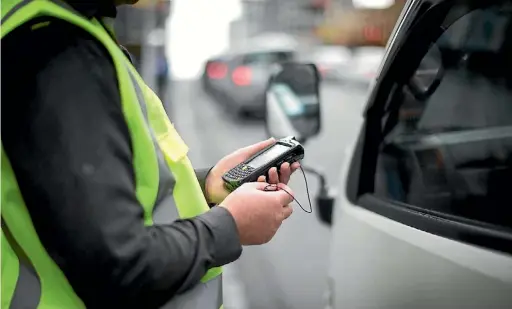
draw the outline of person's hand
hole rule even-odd
[[[285,190],[271,189],[265,192],[265,188],[270,184],[263,182],[253,182],[244,184],[228,195],[224,201],[219,206],[224,207],[231,213],[236,223],[240,239],[241,245],[257,245],[264,244],[270,241],[276,233],[283,221],[291,215],[293,210],[289,205],[293,200],[293,191],[287,186],[283,184],[276,185]]]
[[[221,176],[242,162],[248,159],[255,154],[276,142],[275,138],[270,138],[270,139],[239,149],[220,160],[212,169],[209,173],[206,179],[206,196],[209,203],[219,204],[227,197],[230,192],[225,187]],[[300,162],[296,162],[291,165],[288,163],[282,163],[278,174],[277,168],[272,168],[269,172],[269,178],[268,180],[262,175],[257,181],[263,182],[267,181],[268,183],[275,184],[279,183],[288,184],[291,174],[300,167]]]

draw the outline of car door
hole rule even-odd
[[[365,121],[350,159],[342,175],[342,181],[347,184],[334,209],[332,243],[326,305],[330,308],[510,308],[512,301],[512,205],[509,191],[512,183],[512,62],[510,56],[512,49],[512,1],[438,1],[433,5],[426,1],[409,1],[409,13],[400,24],[409,23],[393,39],[372,92],[364,115]]]

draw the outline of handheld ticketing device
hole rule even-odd
[[[245,183],[250,182],[255,182],[260,176],[264,175],[268,177],[268,171],[273,167],[277,167],[279,169],[282,164],[286,162],[291,164],[301,160],[304,158],[304,147],[293,137],[288,137],[277,141],[276,143],[259,152],[247,160],[238,165],[222,176],[228,190],[233,190]]]

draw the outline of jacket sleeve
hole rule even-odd
[[[2,62],[2,73],[13,78],[2,80],[2,116],[2,126],[10,129],[2,131],[2,143],[16,174],[19,186],[39,237],[44,247],[63,272],[73,288],[88,308],[158,308],[179,293],[198,283],[209,268],[230,263],[239,257],[242,250],[234,220],[228,211],[216,206],[203,215],[187,220],[179,220],[170,225],[144,226],[143,210],[135,194],[135,182],[130,135],[123,116],[114,68],[106,51],[93,40],[70,31],[65,38],[56,39],[61,33],[52,32],[53,39],[40,35],[41,43],[32,49],[17,46],[15,51],[8,50],[13,44],[3,44],[4,57],[24,59],[33,71],[21,70],[22,61]],[[16,55],[18,48],[28,54]]]
[[[195,169],[196,176],[199,182],[204,196],[207,198],[206,193],[206,187],[205,189],[206,183],[206,179],[209,173],[213,167],[211,167],[209,168]]]

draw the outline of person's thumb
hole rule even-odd
[[[276,142],[275,138],[269,138],[269,139],[256,143],[246,147],[240,149],[240,153],[245,155],[245,156],[249,157],[257,153],[258,152],[263,150],[268,147],[272,145]]]
[[[294,193],[291,188],[284,184],[281,183],[277,185],[279,188],[275,191],[271,193],[278,195],[278,197],[281,203],[281,205],[287,205],[293,202],[294,200]]]

